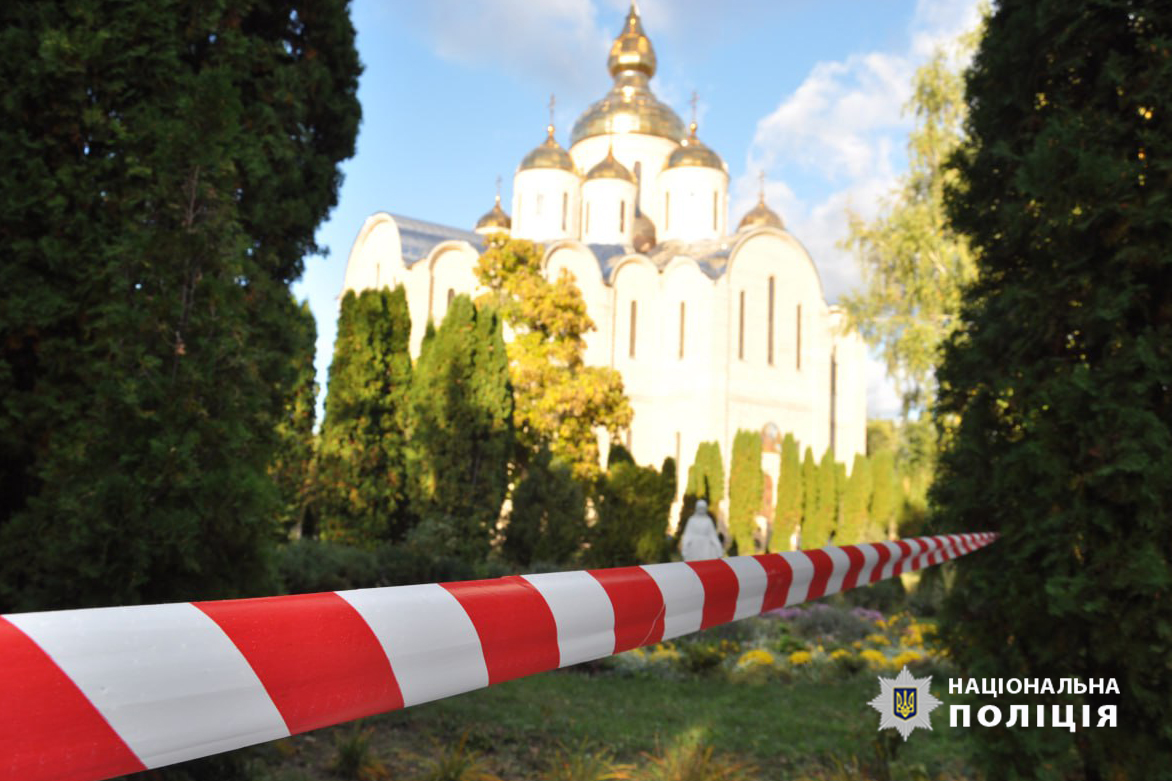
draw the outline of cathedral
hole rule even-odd
[[[776,486],[779,437],[790,432],[818,458],[829,447],[849,467],[855,453],[866,452],[866,349],[858,333],[843,330],[844,313],[826,302],[817,268],[800,242],[761,198],[732,228],[729,223],[729,173],[721,156],[698,139],[696,122],[686,127],[674,110],[656,98],[649,85],[658,63],[634,2],[606,61],[614,86],[577,119],[563,148],[551,123],[544,140],[522,158],[514,176],[511,218],[497,202],[470,231],[379,212],[368,218],[355,239],[345,272],[344,291],[403,284],[414,326],[410,349],[417,356],[426,321],[440,322],[455,294],[480,295],[475,270],[487,233],[502,232],[541,244],[548,279],[569,271],[581,291],[597,329],[587,336],[586,363],[619,369],[635,416],[624,441],[638,463],[659,465],[667,455],[677,459],[681,488],[699,442],[718,441],[728,469],[733,439],[739,428],[762,432],[767,483]]]

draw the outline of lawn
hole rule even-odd
[[[878,715],[867,703],[880,691],[874,675],[864,672],[843,681],[739,682],[720,675],[678,680],[600,672],[590,668],[548,673],[373,718],[358,726],[343,726],[281,741],[262,751],[269,778],[300,781],[341,777],[329,767],[363,731],[369,730],[368,759],[374,760],[361,775],[371,779],[424,779],[429,760],[451,753],[463,737],[465,750],[479,754],[482,768],[507,781],[548,778],[550,764],[561,748],[577,754],[608,750],[617,761],[634,764],[630,779],[655,778],[648,755],[661,756],[682,745],[707,744],[723,761],[752,764],[755,769],[742,777],[755,779],[866,778],[968,778],[961,756],[964,732],[949,728],[944,707],[932,714],[934,732],[916,731],[904,745],[893,730],[877,732]],[[882,759],[894,750],[894,762]],[[696,776],[696,781],[724,776]]]

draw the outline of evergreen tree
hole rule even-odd
[[[583,299],[570,274],[550,282],[543,277],[539,246],[497,234],[488,237],[486,250],[480,258],[477,272],[480,283],[489,290],[484,299],[494,305],[515,335],[508,346],[511,379],[515,396],[514,426],[519,449],[518,460],[522,463],[543,447],[571,466],[577,479],[591,480],[599,473],[599,453],[595,430],[606,429],[613,441],[631,422],[632,412],[623,390],[621,374],[616,369],[584,365],[585,334],[595,329]]]
[[[814,459],[812,448],[807,446],[803,459],[801,472],[802,482],[802,514],[800,546],[803,550],[819,545],[811,545],[812,541],[817,534],[817,522],[816,518],[818,489],[818,476],[819,472],[817,463]]]
[[[831,451],[828,447],[817,467],[813,491],[814,497],[812,511],[812,521],[803,527],[802,546],[807,549],[817,548],[827,545],[836,530],[838,511],[838,470]]]
[[[318,508],[323,536],[370,547],[383,540],[402,540],[414,522],[409,509],[407,452],[410,390],[412,370],[408,348],[410,324],[405,291],[400,285],[393,290],[367,290],[358,295],[349,290],[342,300],[320,439]]]
[[[696,501],[701,498],[708,502],[709,513],[715,519],[718,515],[718,504],[724,497],[724,478],[723,463],[718,442],[711,441],[699,443],[692,465],[689,467],[680,519],[681,523],[686,522],[687,518],[694,512]]]
[[[1043,767],[1054,777],[1097,779],[1165,778],[1172,763],[1172,723],[1166,714],[1172,688],[1168,651],[1172,632],[1172,280],[1172,212],[1168,211],[1172,131],[1166,113],[1172,82],[1172,18],[1165,3],[1109,0],[1088,3],[1006,0],[998,5],[968,79],[970,147],[958,159],[959,180],[949,208],[955,225],[969,237],[979,259],[978,283],[966,293],[958,334],[949,342],[941,369],[939,414],[960,423],[941,429],[945,439],[933,495],[939,532],[993,530],[1003,535],[992,549],[959,562],[941,626],[954,659],[967,676],[1117,682],[1119,693],[1021,697],[1023,703],[1050,701],[1078,713],[1084,703],[1095,717],[1103,704],[1117,708],[1119,728],[973,729],[980,764],[990,778],[1036,778]]]
[[[273,587],[266,553],[282,510],[271,471],[295,378],[300,314],[287,285],[299,276],[318,225],[337,200],[338,162],[352,155],[359,116],[355,35],[343,0],[193,4],[170,1],[111,4],[10,0],[0,5],[0,228],[5,254],[0,266],[0,596],[0,612],[201,599],[264,593]]]
[[[291,336],[297,341],[297,350],[293,360],[293,383],[287,395],[284,413],[278,421],[277,430],[279,445],[271,470],[281,501],[278,519],[278,529],[282,538],[299,537],[303,530],[312,500],[315,448],[314,426],[316,411],[317,386],[314,363],[316,340],[316,324],[307,302],[302,302]]]
[[[802,478],[798,444],[792,433],[787,433],[783,439],[781,451],[781,467],[778,485],[774,523],[771,546],[774,551],[790,550],[791,545],[790,541],[801,520],[802,508]]]
[[[750,430],[740,430],[735,434],[729,477],[729,528],[741,554],[755,553],[754,533],[756,526],[756,518],[761,509],[764,484],[764,474],[761,467],[761,436],[759,432]]]
[[[585,493],[568,465],[552,458],[548,450],[543,448],[529,463],[524,475],[513,491],[512,508],[504,534],[502,550],[507,558],[525,567],[536,563],[566,565],[573,563],[582,548],[587,536]]]
[[[869,528],[867,535],[869,539],[879,540],[887,539],[894,530],[895,513],[900,501],[894,465],[894,453],[889,450],[880,450],[871,460],[872,491],[869,508]]]
[[[593,566],[606,567],[653,563],[664,560],[667,553],[667,528],[674,492],[669,492],[670,482],[652,467],[644,467],[627,460],[616,460],[601,481],[595,501],[597,519],[590,533],[590,546],[587,557]]]
[[[864,455],[856,454],[850,475],[847,480],[842,505],[842,520],[836,539],[836,544],[852,544],[865,541],[874,541],[867,537],[869,523],[868,512],[872,490],[870,460]]]
[[[490,309],[477,310],[467,295],[455,296],[440,327],[426,337],[412,378],[410,466],[413,510],[442,544],[437,552],[444,552],[473,562],[487,557],[508,483],[508,467],[513,448],[512,424],[513,402],[508,376],[508,361],[499,317]]]

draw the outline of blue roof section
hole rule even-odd
[[[455,240],[468,242],[479,252],[483,252],[485,248],[483,237],[473,232],[416,219],[392,214],[400,233],[404,265],[409,267],[427,256],[435,246],[445,241]]]
[[[590,244],[586,245],[595,256],[597,260],[604,280],[609,280],[616,261],[630,252],[629,248],[621,244]]]

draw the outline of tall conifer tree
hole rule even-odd
[[[804,549],[819,546],[810,544],[817,535],[817,522],[816,518],[818,505],[817,497],[818,493],[818,465],[814,458],[812,448],[808,446],[805,451],[803,458],[801,471],[802,481],[802,514],[800,547]]]
[[[318,469],[318,507],[322,531],[327,537],[369,546],[383,540],[402,540],[414,522],[409,506],[407,452],[409,417],[409,394],[412,370],[408,348],[410,324],[405,291],[401,286],[394,289],[365,290],[359,296],[350,290],[342,300],[321,434]]]
[[[868,530],[868,511],[872,490],[872,479],[869,459],[861,454],[856,454],[843,496],[842,505],[842,520],[836,540],[836,544],[852,544],[864,541]]]
[[[414,510],[423,524],[437,526],[435,540],[452,553],[475,561],[487,555],[507,487],[509,462],[513,451],[513,399],[508,373],[508,361],[499,318],[491,308],[477,309],[466,295],[455,296],[439,328],[425,341],[413,375],[411,394],[411,467]]]
[[[958,160],[959,179],[950,208],[954,225],[968,236],[979,260],[978,283],[967,292],[957,335],[949,342],[938,376],[941,390],[938,414],[959,428],[943,427],[944,447],[933,492],[939,532],[990,530],[1002,535],[992,547],[959,563],[942,624],[953,658],[970,677],[1117,682],[1119,694],[1025,695],[1021,701],[1098,714],[1103,706],[1116,709],[1118,728],[974,729],[980,764],[990,778],[1037,778],[1044,767],[1055,777],[1105,779],[1166,777],[1172,764],[1172,725],[1167,710],[1172,693],[1172,390],[1172,212],[1167,205],[1172,162],[1168,99],[1172,92],[1172,15],[1164,2],[1002,0],[991,20],[968,80],[970,146]]]
[[[787,551],[792,546],[790,541],[801,520],[802,506],[802,478],[798,444],[792,433],[787,433],[783,439],[781,450],[781,472],[779,476],[773,532],[771,536],[771,548],[775,551]]]
[[[761,466],[761,436],[759,432],[748,430],[740,430],[735,434],[729,477],[729,529],[737,544],[739,554],[746,555],[755,553],[754,534],[756,518],[761,509],[764,484],[764,476]]]
[[[345,0],[214,3],[51,3],[11,0],[0,5],[0,229],[5,251],[0,267],[0,583],[0,611],[215,598],[268,591],[266,550],[280,505],[271,473],[278,427],[294,385],[299,313],[287,285],[299,276],[319,223],[337,200],[338,162],[352,154],[360,112],[356,96],[359,65]]]

